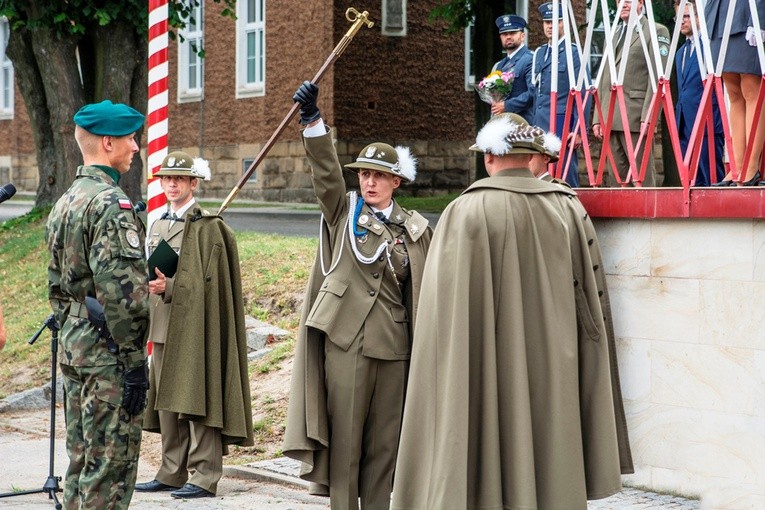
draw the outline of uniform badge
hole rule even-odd
[[[661,56],[665,57],[668,56],[669,49],[665,46],[660,46],[660,47],[659,51]]]
[[[176,162],[176,160],[174,156],[172,156],[168,158],[167,162],[167,166],[170,167],[174,167]]]
[[[359,236],[356,238],[358,243],[360,244],[364,244],[366,242],[368,238],[368,234],[363,234],[365,235]]]
[[[396,217],[396,221],[400,222],[401,220],[402,222],[402,218],[400,214],[397,214]]]
[[[126,234],[126,239],[129,245],[134,248],[138,248],[140,245],[140,239],[138,233],[134,230],[127,230]]]
[[[365,153],[365,157],[367,158],[371,158],[375,153],[376,149],[374,146],[369,146],[371,147],[368,147]]]
[[[118,199],[118,201],[120,209],[132,209],[132,205],[129,199]]]
[[[419,229],[417,225],[415,224],[413,224],[410,229],[413,234],[414,234],[418,233]]]
[[[380,224],[376,223],[373,226],[373,228],[377,230],[381,229],[381,228]]]
[[[364,215],[359,216],[358,221],[359,224],[365,224],[368,222],[369,218],[366,214],[362,214]]]

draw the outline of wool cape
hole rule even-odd
[[[620,397],[614,398],[616,352],[607,334],[599,286],[606,284],[593,257],[597,244],[591,224],[571,189],[535,179],[527,169],[509,169],[473,184],[443,212],[435,232],[426,263],[419,306],[391,509],[493,509],[586,510],[586,500],[606,497],[621,489],[620,472],[632,469]]]
[[[182,245],[175,280],[165,347],[161,385],[151,373],[147,407],[144,417],[144,430],[160,433],[158,409],[178,413],[181,418],[201,423],[207,426],[221,429],[223,445],[253,446],[251,402],[247,362],[247,349],[238,248],[234,234],[221,218],[196,207],[186,214]]]

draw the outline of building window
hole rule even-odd
[[[474,29],[474,24],[470,23],[465,29],[464,52],[464,85],[466,91],[473,91],[475,82],[475,73],[473,67],[473,55],[472,40]]]
[[[382,0],[382,34],[388,36],[406,36],[406,0]]]
[[[0,58],[2,58],[0,69],[0,119],[12,119],[14,114],[14,91],[13,68],[11,61],[6,54],[7,44],[10,33],[9,23],[6,18],[0,18]]]
[[[242,160],[242,175],[245,175],[250,166],[256,160],[253,158],[246,158]],[[254,171],[248,180],[249,183],[253,183],[257,181],[257,171]]]
[[[238,0],[237,4],[237,59],[236,63],[237,83],[236,97],[241,98],[265,95],[265,0]]]
[[[200,101],[203,97],[203,59],[200,55],[204,45],[203,1],[198,6],[191,9],[191,13],[186,26],[179,34],[178,51],[178,102]]]

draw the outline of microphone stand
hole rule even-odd
[[[50,499],[54,500],[54,509],[59,510],[63,507],[59,501],[56,493],[61,491],[59,484],[61,477],[54,476],[55,442],[55,420],[56,407],[57,377],[56,367],[58,344],[58,334],[59,328],[55,316],[51,313],[40,328],[28,342],[31,346],[46,328],[50,329],[52,335],[51,346],[52,351],[51,364],[51,394],[50,415],[49,462],[49,474],[47,479],[41,489],[23,491],[0,494],[0,498],[41,493],[48,493]]]

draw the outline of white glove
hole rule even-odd
[[[756,33],[754,27],[748,26],[746,34],[746,39],[750,46],[757,47]],[[765,30],[761,30],[761,36],[763,41],[765,41]]]

